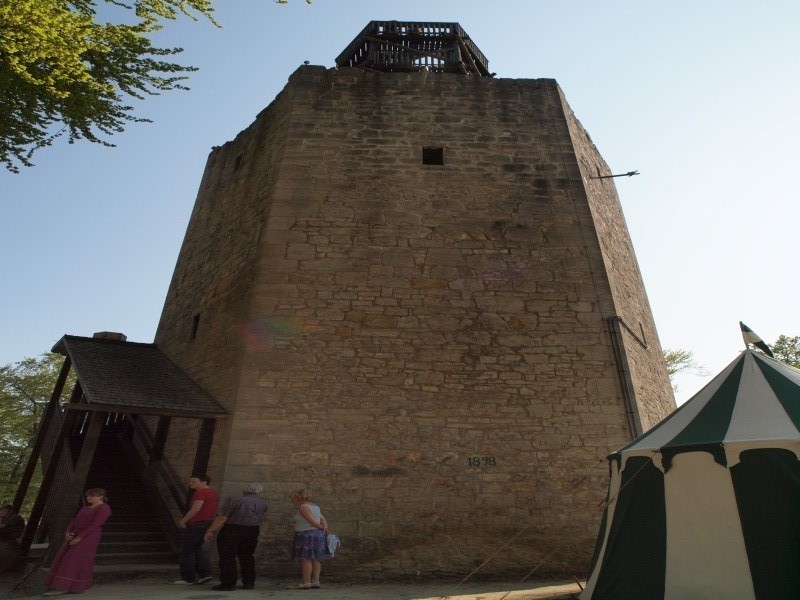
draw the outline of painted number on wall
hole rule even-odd
[[[469,466],[473,467],[488,466],[496,466],[496,461],[495,457],[491,456],[471,456],[467,458]]]

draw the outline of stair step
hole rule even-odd
[[[141,553],[123,552],[116,552],[118,553],[97,554],[95,560],[97,565],[134,564],[146,563],[150,564],[157,563],[177,565],[177,556],[171,552],[146,552]]]
[[[145,531],[130,531],[126,530],[112,531],[104,529],[102,536],[102,542],[126,543],[147,542],[162,541],[163,536],[161,532]]]
[[[112,513],[112,515],[106,523],[107,525],[118,524],[122,524],[129,525],[141,523],[142,524],[152,524],[156,522],[152,512],[138,514],[134,514],[123,512]]]
[[[103,531],[108,532],[132,532],[143,533],[147,532],[152,533],[162,531],[158,523],[151,521],[128,520],[114,523],[108,523],[103,527]]]
[[[112,519],[123,520],[128,521],[140,519],[145,520],[152,520],[152,511],[143,506],[136,508],[127,509],[114,505],[111,506],[112,512]]]
[[[100,564],[95,564],[94,571],[95,583],[104,583],[123,580],[128,581],[140,577],[147,577],[148,579],[154,577],[163,579],[164,583],[174,580],[178,578],[178,566],[177,557],[165,562],[118,563],[106,565]]]
[[[131,554],[172,552],[171,548],[167,542],[160,540],[136,542],[124,542],[108,541],[102,540],[98,547],[98,554],[132,553]]]
[[[86,488],[100,487],[106,490],[113,515],[103,527],[103,535],[97,552],[95,574],[111,578],[133,573],[151,574],[164,572],[166,580],[176,573],[178,558],[171,544],[173,534],[163,531],[160,516],[151,502],[151,496],[147,493],[135,466],[130,460],[130,441],[122,437],[112,436],[101,436],[90,468]]]
[[[112,514],[112,517],[104,525],[104,527],[109,526],[118,526],[123,525],[127,528],[133,525],[140,524],[144,526],[151,525],[157,525],[151,513],[144,517],[142,515],[118,514]]]

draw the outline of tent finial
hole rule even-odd
[[[772,351],[762,338],[755,333],[750,328],[740,321],[740,326],[742,334],[746,347],[749,347],[751,344],[772,358],[774,358]]]

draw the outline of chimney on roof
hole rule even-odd
[[[92,335],[94,339],[110,340],[125,342],[127,340],[127,336],[123,333],[115,332],[103,331],[105,332],[96,332]]]

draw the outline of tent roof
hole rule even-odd
[[[53,351],[68,356],[72,363],[87,403],[116,409],[120,412],[204,418],[221,418],[227,413],[219,403],[165,356],[155,345],[97,338],[91,338],[66,335],[54,346]]]
[[[748,348],[743,352],[706,386],[657,426],[617,451],[613,455],[648,454],[655,452],[670,454],[715,446],[721,449],[730,444],[750,444],[762,447],[772,441],[800,443],[800,371]]]

